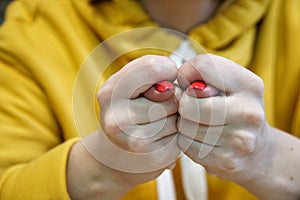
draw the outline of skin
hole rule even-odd
[[[186,63],[177,71],[175,64],[167,57],[150,55],[139,58],[129,63],[110,78],[100,89],[98,93],[98,101],[101,108],[100,117],[100,129],[75,144],[70,152],[67,168],[67,176],[68,190],[72,199],[118,199],[138,184],[157,178],[166,168],[172,168],[181,151],[197,163],[202,164],[210,174],[235,182],[246,188],[260,199],[296,199],[300,197],[300,178],[298,169],[300,165],[300,140],[269,125],[265,117],[263,94],[264,87],[261,79],[253,73],[229,60],[215,55],[206,54],[197,56],[190,61],[193,65]],[[170,1],[166,0],[142,0],[143,5],[153,19],[165,27],[187,33],[191,28],[208,20],[214,13],[221,1],[204,1],[188,0],[183,3],[179,0]],[[170,95],[170,99],[163,101],[152,101],[146,98],[142,94],[150,89],[153,84],[165,80],[174,81],[176,78],[180,86],[175,88],[175,95]],[[128,159],[133,159],[123,163],[115,156],[108,157],[115,163],[120,164],[120,169],[105,164],[96,159],[94,155],[99,155],[105,152],[109,155],[118,155],[120,151],[112,152],[104,145],[99,145],[99,141],[103,140],[104,136],[123,150],[129,152]],[[134,170],[136,166],[143,166],[145,161],[131,158],[132,153],[150,153],[158,149],[162,149],[169,144],[164,153],[154,154],[147,158],[147,163],[151,163],[152,168],[138,173],[131,171],[124,171],[122,167],[131,167],[125,164],[131,163]],[[197,80],[205,80],[215,96],[204,98],[196,98],[186,90],[189,84]],[[154,108],[159,108],[149,117],[149,111]],[[144,130],[157,130],[154,134]],[[138,72],[139,76],[135,76],[133,71]],[[199,16],[195,13],[205,13]],[[164,127],[160,127],[163,120]],[[151,137],[144,137],[151,133]]]
[[[174,81],[177,77],[177,68],[174,62],[170,58],[161,56],[148,56],[142,57],[131,62],[125,66],[117,73],[108,79],[98,92],[98,101],[101,108],[100,117],[101,130],[88,136],[82,141],[75,144],[70,153],[68,164],[67,176],[68,180],[68,189],[72,199],[114,199],[118,199],[135,186],[153,179],[159,176],[165,169],[173,167],[180,154],[180,150],[177,144],[177,130],[176,123],[178,114],[177,113],[179,104],[178,100],[181,95],[181,90],[177,87],[168,100],[160,102],[147,99],[142,94],[147,91],[156,83],[165,80]],[[115,159],[116,166],[117,170],[104,164],[95,159],[92,155],[108,155],[107,160]],[[99,144],[99,141],[103,141],[103,135],[105,135],[116,145],[122,149],[114,150],[105,149],[105,144]],[[131,159],[131,153],[149,153],[154,152],[158,149],[162,150],[141,160],[137,159]],[[140,169],[134,167],[144,165],[151,167],[142,170],[144,172],[137,173]],[[115,156],[125,152],[130,152],[119,159]],[[159,108],[149,117],[149,110]],[[129,172],[121,169],[128,169],[128,165],[133,169]],[[87,147],[92,154],[87,152]],[[125,160],[124,164],[119,160]],[[139,76],[135,76],[138,72]]]
[[[300,162],[298,158],[300,151],[299,147],[300,143],[298,138],[292,136],[269,125],[265,117],[263,96],[264,90],[263,81],[256,75],[239,65],[225,58],[209,54],[195,56],[189,63],[185,63],[179,70],[178,82],[182,88],[185,88],[187,83],[205,77],[208,84],[214,85],[218,89],[227,96],[220,95],[209,98],[195,98],[186,91],[182,94],[179,105],[179,109],[180,117],[178,121],[178,143],[181,149],[194,161],[204,166],[208,173],[221,178],[235,182],[246,188],[260,199],[298,199],[300,195],[299,187],[300,185],[300,178],[297,166],[300,166]],[[219,72],[220,77],[216,76]]]
[[[140,0],[143,5],[144,5],[145,9],[149,14],[152,18],[155,21],[163,27],[175,30],[183,33],[187,33],[194,27],[200,24],[205,22],[214,15],[215,10],[217,9],[220,4],[221,0],[189,0],[182,2],[182,0],[171,0],[173,1],[165,0],[151,0],[153,1],[145,0]]]

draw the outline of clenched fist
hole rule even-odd
[[[166,57],[149,55],[142,57],[131,62],[125,66],[117,73],[110,77],[100,89],[98,93],[98,100],[100,107],[100,114],[101,138],[99,145],[99,150],[95,151],[100,161],[117,170],[132,173],[146,173],[156,171],[162,172],[166,168],[174,163],[178,158],[180,151],[177,144],[177,128],[176,123],[178,115],[178,98],[180,95],[180,89],[170,88],[173,89],[161,95],[158,90],[151,93],[151,89],[155,84],[165,80],[172,82],[177,78],[177,70],[173,61]],[[159,174],[155,173],[154,177],[147,178],[152,179]]]
[[[264,89],[262,80],[253,73],[231,61],[219,56],[208,54],[203,54],[196,57],[185,63],[179,70],[179,75],[178,79],[180,87],[187,88],[189,84],[197,80],[204,80],[208,86],[205,91],[199,91],[205,94],[200,98],[195,97],[189,90],[184,91],[180,100],[178,127],[179,134],[178,143],[181,149],[192,159],[196,162],[204,166],[209,173],[234,181],[240,181],[251,178],[256,169],[263,163],[260,159],[261,153],[265,147],[265,142],[267,123],[265,119],[263,100]]]

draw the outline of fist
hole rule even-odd
[[[261,79],[250,71],[227,59],[214,55],[208,54],[198,55],[198,56],[183,64],[178,73],[178,81],[181,88],[188,88],[191,83],[198,80],[202,80],[206,82],[208,86],[206,91],[202,91],[204,96],[194,94],[188,89],[183,93],[179,103],[179,109],[178,132],[179,130],[178,143],[180,149],[194,161],[204,166],[209,173],[234,181],[239,181],[251,178],[260,161],[259,153],[263,147],[266,135],[265,130],[267,126],[266,124],[263,101],[263,83]]]
[[[180,150],[177,144],[177,127],[176,123],[178,115],[178,108],[179,102],[177,98],[182,91],[177,87],[170,88],[162,99],[157,90],[156,93],[151,92],[154,85],[164,80],[168,80],[171,84],[177,77],[177,69],[175,64],[168,57],[148,55],[137,59],[127,64],[118,72],[108,79],[98,92],[98,100],[100,107],[100,120],[101,134],[98,155],[101,161],[107,165],[120,171],[132,173],[128,178],[129,179],[133,178],[137,183],[152,179],[158,176],[163,170],[167,168],[175,162],[179,156]],[[138,179],[132,174],[137,173],[143,174]]]

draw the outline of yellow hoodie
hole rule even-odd
[[[0,29],[0,92],[1,96],[0,117],[0,200],[16,200],[69,199],[66,187],[66,164],[70,147],[81,137],[74,119],[73,100],[73,92],[78,70],[87,56],[99,43],[116,34],[136,28],[157,26],[149,17],[138,2],[133,0],[117,0],[93,6],[86,0],[20,0],[12,3],[7,10],[6,20]],[[207,23],[195,28],[189,33],[190,37],[204,46],[207,51],[227,57],[252,70],[265,80],[265,106],[268,120],[270,124],[300,137],[300,100],[299,95],[300,53],[300,1],[296,0],[285,1],[281,0],[236,0]],[[252,195],[237,185],[208,176],[209,199],[255,199]],[[155,180],[139,186],[129,193],[124,199],[157,199]],[[124,59],[113,64],[105,72],[103,78],[107,78],[123,66],[129,59]],[[174,170],[178,199],[183,199],[184,194],[180,184],[181,180],[178,168]],[[175,49],[179,39],[175,37],[173,42],[158,39],[151,42],[165,43],[167,49]],[[84,124],[89,124],[94,113],[87,115]],[[123,46],[134,49],[134,44],[124,41]],[[146,49],[134,56],[154,52]],[[106,67],[100,63],[99,68]],[[169,52],[159,52],[165,55]],[[98,126],[93,124],[91,129]]]

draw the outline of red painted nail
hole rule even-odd
[[[165,92],[166,90],[170,90],[174,89],[174,86],[171,82],[167,81],[162,81],[158,83],[154,86],[157,91],[161,92]]]
[[[190,87],[189,85],[190,89],[195,89],[202,90],[206,88],[207,86],[207,84],[203,81],[196,81],[192,83],[191,83]]]

